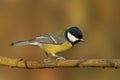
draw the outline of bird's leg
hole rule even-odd
[[[49,62],[50,60],[49,54],[45,52],[45,54],[47,58],[44,59],[44,62]]]
[[[46,57],[49,57],[48,53],[46,51],[45,53]]]
[[[48,55],[46,59],[45,58],[43,62],[49,62],[53,60],[67,60],[65,58],[54,54],[53,53],[51,57]],[[47,54],[47,53],[46,52],[46,54]]]
[[[58,58],[55,59],[57,60],[67,60],[65,58],[54,54],[51,55]]]

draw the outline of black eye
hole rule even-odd
[[[75,35],[74,31],[73,33],[72,31],[72,35]]]

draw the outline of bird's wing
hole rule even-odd
[[[59,31],[59,32],[54,33],[50,33],[34,38],[36,39],[31,40],[31,42],[45,43],[50,44],[61,44],[66,41],[66,39],[63,32]]]

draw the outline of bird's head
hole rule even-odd
[[[83,39],[83,35],[79,28],[75,26],[76,27],[69,27],[65,32],[65,36],[67,40],[71,43],[73,44],[71,45],[73,45],[81,41],[85,41]]]

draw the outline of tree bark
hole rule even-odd
[[[53,60],[51,59],[47,61],[39,61],[41,62],[37,61],[29,61],[21,59],[16,59],[4,57],[0,56],[0,65],[3,66],[8,66],[14,68],[20,68],[31,69],[35,69],[50,68],[74,68],[89,67],[104,68],[120,68],[120,59],[88,59],[72,60]]]

